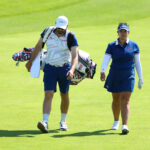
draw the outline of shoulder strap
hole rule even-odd
[[[42,48],[43,48],[48,38],[54,29],[54,27],[49,27],[45,33],[45,34],[43,38],[43,43]]]
[[[67,38],[67,45],[70,51],[71,51],[71,47],[73,43],[73,38],[74,40],[73,36],[74,38],[74,33],[70,31],[69,32]]]

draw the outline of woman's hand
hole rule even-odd
[[[142,89],[143,81],[142,79],[139,79],[138,84],[138,88],[141,89]]]
[[[100,75],[100,79],[101,81],[105,81],[105,72],[101,72]]]

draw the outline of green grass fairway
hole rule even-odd
[[[0,3],[0,150],[149,150],[150,148],[150,68],[149,70],[150,62],[150,28],[150,0],[137,0],[133,1],[129,0],[104,0],[106,1],[98,0],[37,0],[1,0]],[[42,72],[41,73],[40,79],[32,79],[25,68],[25,63],[20,63],[19,67],[15,67],[15,63],[11,58],[13,54],[21,50],[24,46],[29,47],[33,47],[38,40],[42,31],[50,25],[54,25],[56,17],[60,15],[66,15],[69,19],[69,29],[76,33],[80,47],[78,47],[90,53],[91,57],[97,64],[97,72],[93,80],[87,79],[82,82],[77,86],[70,86],[70,96],[71,102],[67,120],[69,131],[65,132],[59,131],[60,111],[60,102],[59,91],[55,94],[53,102],[52,111],[49,122],[50,134],[42,134],[36,127],[38,121],[42,120],[42,106],[44,93],[43,89]],[[125,136],[121,135],[121,128],[117,131],[110,130],[113,120],[111,108],[112,97],[103,87],[104,83],[100,82],[99,77],[100,68],[106,47],[109,42],[116,40],[117,36],[116,29],[119,22],[128,22],[131,30],[130,39],[137,42],[141,51],[141,59],[143,70],[144,85],[142,91],[137,88],[138,79],[136,74],[136,80],[135,89],[131,99],[131,109],[129,123],[129,128],[131,132]]]

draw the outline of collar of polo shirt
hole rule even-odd
[[[119,39],[117,39],[115,45],[119,45]],[[129,41],[129,37],[126,42],[128,45]]]

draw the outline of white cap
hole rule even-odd
[[[68,21],[67,17],[63,16],[59,16],[56,21],[56,28],[61,28],[66,30],[66,29],[68,25]]]

